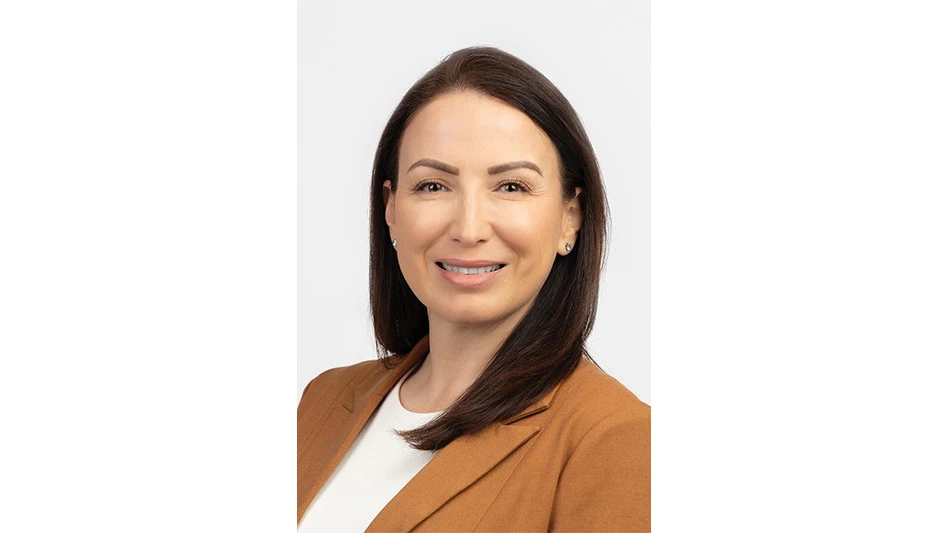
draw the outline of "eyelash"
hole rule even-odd
[[[525,183],[519,180],[509,180],[501,183],[499,186],[502,187],[508,185],[516,185],[520,187],[521,191],[513,191],[516,192],[526,192],[530,191],[529,186]],[[441,183],[436,181],[425,181],[420,183],[415,187],[415,191],[426,192],[432,192],[423,190],[423,188],[429,185],[436,184],[443,187],[445,186]],[[433,191],[438,192],[440,191]]]

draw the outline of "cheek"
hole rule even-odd
[[[444,224],[443,217],[439,216],[437,210],[426,209],[408,205],[398,212],[397,229],[399,240],[400,258],[409,269],[424,269],[426,261],[426,252],[436,243],[443,232]],[[401,242],[405,243],[404,248]]]
[[[400,207],[397,217],[396,226],[405,239],[413,242],[420,241],[424,241],[426,236],[435,232],[438,225],[436,213],[429,209],[421,209],[409,204]]]
[[[520,209],[504,214],[503,223],[497,226],[498,233],[508,245],[515,249],[518,254],[522,255],[521,259],[533,262],[542,262],[550,260],[547,256],[554,253],[559,231],[559,220],[550,215],[550,211],[537,209],[531,210]]]

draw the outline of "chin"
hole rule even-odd
[[[493,313],[488,313],[483,310],[468,312],[460,312],[456,311],[442,314],[445,319],[455,324],[472,325],[476,325],[487,324],[501,320],[502,318],[499,314]]]
[[[447,306],[447,305],[436,308],[435,313],[443,319],[454,324],[471,326],[480,325],[487,325],[500,322],[509,318],[517,310],[496,308],[490,308],[481,303],[471,302],[470,304]],[[432,308],[429,306],[429,314]]]

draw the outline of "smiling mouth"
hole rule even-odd
[[[499,270],[505,267],[505,264],[499,264],[490,266],[473,268],[457,267],[445,264],[440,262],[435,263],[443,270],[457,272],[470,275],[487,273]]]

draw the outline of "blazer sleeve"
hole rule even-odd
[[[581,439],[567,461],[561,473],[554,500],[549,531],[650,532],[650,407],[643,404],[643,408],[631,411],[624,409],[612,413],[595,424]]]

